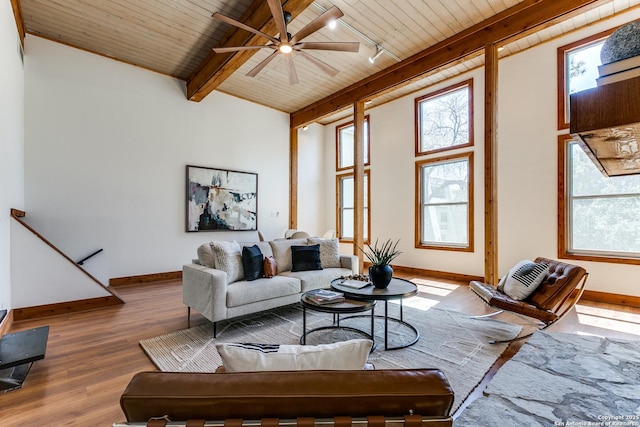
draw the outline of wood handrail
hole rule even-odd
[[[124,302],[116,293],[107,286],[102,283],[96,278],[78,265],[68,256],[29,225],[22,219],[26,216],[26,212],[16,209],[11,208],[11,217],[15,219],[19,223],[59,254],[76,268],[86,275],[86,276],[99,285],[116,298],[122,303]]]

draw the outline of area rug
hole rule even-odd
[[[536,332],[514,357],[505,364],[487,386],[484,395],[465,408],[455,422],[455,427],[469,427],[505,425],[539,427],[558,426],[640,426],[640,342],[609,339],[598,337],[559,333]]]
[[[375,326],[376,346],[369,359],[376,369],[413,368],[438,368],[444,372],[455,393],[454,411],[481,380],[507,346],[487,344],[490,339],[508,339],[516,337],[522,327],[492,320],[472,320],[465,314],[435,308],[421,309],[404,306],[403,319],[417,328],[421,334],[417,344],[404,349],[385,351],[382,319],[376,318]],[[302,331],[302,309],[297,304],[225,322],[219,322],[217,338],[213,338],[212,325],[208,323],[200,326],[141,341],[140,345],[160,371],[185,372],[213,372],[222,363],[214,343],[226,342],[298,344]],[[340,330],[317,331],[308,336],[307,345],[353,338],[348,331]],[[389,329],[390,347],[409,342],[414,335],[409,328],[396,322],[390,322]],[[331,324],[331,314],[307,311],[307,329]],[[341,325],[355,327],[366,331],[370,331],[370,316],[341,319]],[[390,315],[398,316],[398,304],[390,304]]]

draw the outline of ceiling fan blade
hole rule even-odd
[[[225,53],[241,51],[261,49],[262,48],[268,48],[275,49],[275,46],[271,45],[259,45],[257,46],[245,46],[229,47],[225,47],[213,48],[212,50],[216,53]]]
[[[338,70],[317,58],[303,51],[295,51],[315,65],[324,72],[334,78],[339,72]]]
[[[288,41],[286,25],[284,18],[284,12],[283,12],[281,0],[267,0],[268,4],[279,34],[280,39],[283,41]]]
[[[246,25],[241,22],[234,19],[221,14],[216,11],[212,16],[213,18],[245,30],[251,32],[255,34],[263,37],[271,41],[276,44],[278,44],[279,40],[260,31]]]
[[[285,55],[284,55],[288,73],[289,81],[290,85],[298,84],[299,82],[296,70],[294,64],[293,60],[293,56],[289,54]]]
[[[293,44],[303,39],[311,34],[327,25],[330,21],[338,19],[344,15],[342,11],[336,6],[333,6],[326,11],[308,24],[300,30],[292,37],[291,42]]]
[[[246,74],[247,76],[254,77],[267,65],[278,55],[278,51],[277,50],[267,57],[267,58],[262,61],[255,67]]]
[[[360,44],[359,42],[303,42],[295,44],[295,49],[303,49],[326,50],[338,51],[353,52],[358,52]]]

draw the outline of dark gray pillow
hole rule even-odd
[[[320,257],[320,244],[304,246],[291,246],[292,256],[292,271],[322,270],[322,267]]]
[[[264,274],[263,259],[263,255],[260,249],[256,244],[252,246],[245,246],[242,250],[242,262],[244,270],[245,280],[248,281],[252,281],[262,277]]]

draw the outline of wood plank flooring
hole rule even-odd
[[[186,309],[182,302],[181,280],[119,286],[117,291],[127,304],[97,310],[26,321],[15,322],[10,332],[46,325],[50,327],[49,341],[45,359],[34,363],[22,389],[0,395],[0,424],[8,426],[109,426],[115,422],[125,420],[119,405],[119,398],[127,383],[136,372],[156,369],[138,345],[139,340],[156,336],[186,328]],[[585,302],[559,324],[552,326],[551,331],[592,334],[640,340],[640,309]],[[433,306],[474,314],[482,314],[492,312],[463,284],[404,276],[418,283],[420,295],[406,303]],[[503,314],[497,320],[516,321],[531,329],[530,322],[516,316]],[[510,347],[498,364],[502,363],[519,348],[520,344]],[[196,312],[192,317],[192,326],[207,321]],[[467,399],[467,403],[481,394],[480,388]],[[484,381],[493,375],[494,369]]]

